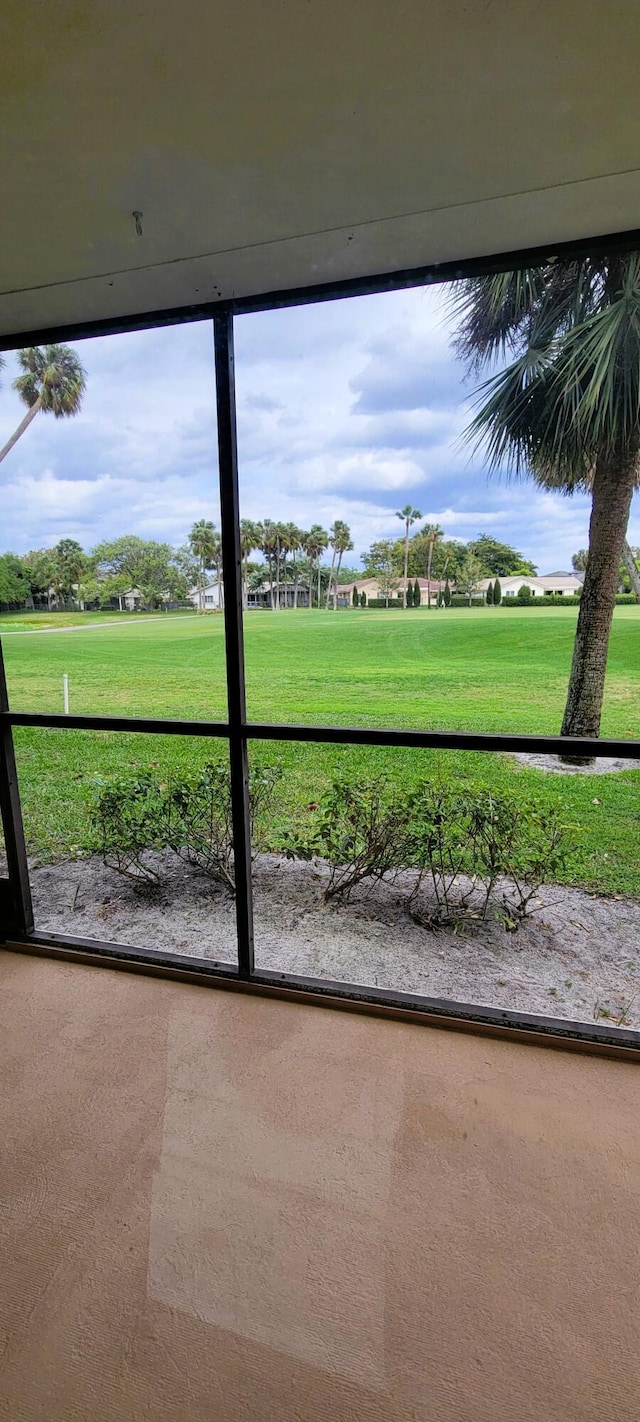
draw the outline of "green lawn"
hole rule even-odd
[[[559,730],[569,671],[577,608],[507,609],[312,612],[252,613],[246,617],[247,692],[250,719],[328,724],[545,732]],[[222,619],[215,616],[132,617],[103,626],[100,614],[79,620],[82,629],[56,633],[23,631],[17,618],[0,619],[12,708],[61,711],[63,672],[69,674],[71,711],[224,719],[226,703]],[[356,775],[375,770],[401,780],[425,773],[467,774],[490,784],[514,784],[544,803],[559,803],[577,838],[570,879],[604,891],[640,893],[640,771],[604,777],[554,777],[519,767],[503,756],[277,744],[268,753],[285,764],[281,804],[272,829],[275,848],[279,829],[316,797],[336,765]],[[22,730],[15,734],[30,847],[42,858],[63,855],[85,841],[91,776],[156,761],[163,765],[205,758],[212,745],[173,739]],[[610,651],[602,734],[640,739],[640,607],[616,608]],[[60,625],[60,619],[39,615],[29,626]]]

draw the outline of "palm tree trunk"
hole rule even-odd
[[[409,542],[409,523],[407,519],[405,529],[404,571],[403,607],[406,611],[407,605],[407,588],[408,566]]]
[[[609,639],[612,622],[620,563],[637,472],[637,451],[633,455],[601,457],[597,462],[593,481],[588,553],[583,590],[581,595],[569,686],[560,735],[597,737],[599,733]]]
[[[327,590],[326,604],[326,608],[329,608],[331,598],[333,574],[336,556],[336,550],[334,547]]]
[[[428,588],[427,589],[427,603],[428,609],[430,609],[431,603],[431,574],[434,539],[430,537],[429,542],[428,564],[427,573]]]
[[[299,569],[297,561],[294,565],[294,598],[293,607],[297,611],[298,599]]]
[[[321,607],[321,568],[320,557],[318,558],[317,575],[317,607],[319,611]]]
[[[280,610],[280,548],[278,544],[275,555],[276,577],[276,593],[275,610]]]
[[[640,603],[640,573],[637,567],[633,553],[626,537],[623,545],[622,556],[622,560],[629,576],[632,591],[636,597],[636,602]]]
[[[202,554],[200,559],[199,582],[199,613],[204,613],[204,557]]]
[[[29,409],[14,433],[0,451],[0,464],[6,456],[14,446],[33,420],[41,408],[41,396],[40,395]]]
[[[338,581],[342,557],[342,549],[339,555],[336,571],[333,594],[333,610],[337,612],[337,603]]]

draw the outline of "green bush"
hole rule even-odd
[[[421,607],[421,593],[419,584],[417,578],[416,579],[413,586],[413,607]]]
[[[318,856],[328,861],[330,873],[325,899],[340,895],[347,898],[355,886],[365,880],[380,880],[403,863],[406,832],[405,803],[393,795],[385,781],[378,779],[362,784],[353,784],[341,779],[335,779],[304,829],[286,833],[283,847],[288,857],[309,860]]]
[[[359,604],[359,594],[357,589],[354,585],[352,592],[352,606],[357,607]]]
[[[493,605],[494,601],[494,594],[493,585],[490,581],[486,593],[486,601],[487,605]]]
[[[367,595],[365,590],[363,590],[360,596],[360,607],[367,607]]]
[[[516,602],[522,605],[527,605],[535,600],[535,596],[532,592],[530,586],[526,584],[522,584],[515,598]]]
[[[94,782],[96,794],[91,813],[91,839],[88,847],[101,854],[106,865],[135,880],[158,883],[159,869],[149,860],[148,855],[168,849],[235,893],[230,775],[228,762],[208,761],[200,770],[189,775],[164,777],[150,768],[134,775]],[[258,819],[271,804],[280,771],[278,766],[255,763],[250,772],[249,794],[252,840],[256,843]]]
[[[417,870],[417,879],[407,905],[415,918],[427,926],[498,917],[508,929],[515,930],[529,911],[531,902],[544,882],[555,879],[565,865],[569,846],[566,831],[554,809],[541,812],[512,796],[472,786],[434,785],[426,781],[408,799],[406,862]],[[420,898],[426,884],[429,897]]]
[[[496,577],[493,590],[493,602],[495,606],[501,605],[502,595],[501,585],[499,579]]]
[[[445,585],[443,597],[445,607],[449,607],[451,605],[452,597],[448,577],[445,582]]]
[[[514,930],[530,910],[531,902],[543,883],[558,877],[566,862],[570,841],[555,810],[541,811],[512,795],[496,793],[470,784],[440,785],[425,781],[412,791],[400,794],[380,779],[354,784],[336,778],[304,828],[287,832],[283,846],[289,857],[307,860],[318,857],[329,862],[329,881],[324,897],[348,896],[356,885],[396,877],[399,870],[414,870],[414,881],[405,903],[410,914],[428,927],[498,917],[507,929]]]

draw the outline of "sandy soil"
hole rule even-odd
[[[513,754],[513,758],[521,763],[544,771],[548,773],[569,775],[602,774],[640,769],[640,763],[637,759],[597,757],[592,765],[569,765],[560,760],[559,756],[523,752]]]
[[[640,904],[632,900],[598,898],[578,889],[547,887],[541,893],[533,915],[513,934],[495,921],[461,932],[424,929],[403,908],[410,876],[399,876],[394,885],[377,885],[369,891],[356,890],[347,904],[323,899],[328,870],[321,860],[306,864],[264,854],[254,868],[256,958],[259,966],[525,1011],[586,1021],[601,1020],[640,1028]],[[235,956],[234,902],[203,876],[168,856],[162,856],[163,885],[153,892],[136,886],[93,858],[32,869],[32,882],[38,931],[48,930],[230,962]]]

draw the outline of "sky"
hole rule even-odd
[[[354,567],[373,539],[398,537],[402,530],[394,512],[410,501],[428,521],[440,523],[448,536],[467,540],[485,532],[512,544],[544,573],[570,568],[572,553],[587,544],[589,500],[583,496],[565,497],[488,473],[481,453],[474,453],[463,437],[478,395],[451,349],[452,327],[445,288],[427,288],[239,317],[235,329],[241,516],[291,521],[304,528],[342,518],[350,525],[355,548],[345,559]],[[0,466],[0,551],[50,547],[63,537],[76,538],[87,551],[99,542],[128,532],[180,545],[197,519],[210,517],[219,527],[212,335],[209,322],[74,343],[87,373],[87,391],[80,415],[68,421],[40,414]],[[14,356],[8,356],[0,391],[0,444],[10,435],[25,411],[10,384],[18,369]],[[640,545],[640,499],[635,496],[629,542]]]

